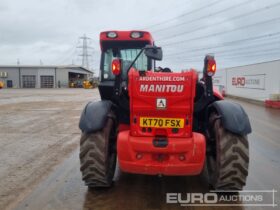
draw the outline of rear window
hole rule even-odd
[[[103,50],[102,54],[103,57],[101,65],[101,69],[103,73],[102,78],[105,80],[114,80],[115,76],[112,74],[111,67],[112,60],[116,58],[121,58],[123,61],[123,75],[125,79],[126,77],[126,73],[125,71],[136,57],[142,48],[148,44],[147,42],[116,42],[104,45],[103,46]],[[144,53],[142,53],[135,63],[134,67],[139,70],[144,71],[148,70],[149,66],[149,63],[148,59]]]

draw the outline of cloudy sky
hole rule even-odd
[[[92,39],[89,44],[92,48],[91,67],[97,70],[99,66],[99,59],[100,51],[98,43],[98,36],[100,31],[113,29],[118,30],[145,29],[151,32],[158,46],[163,46],[164,59],[159,65],[164,67],[168,66],[175,70],[187,69],[191,67],[201,70],[205,53],[214,53],[218,64],[220,68],[272,60],[280,58],[280,4],[279,0],[191,0],[84,0],[0,0],[0,64],[17,64],[18,60],[22,64],[41,64],[45,65],[52,64],[81,64],[80,51],[81,40],[78,39],[85,34]]]

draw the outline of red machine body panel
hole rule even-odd
[[[149,71],[145,73],[145,76],[140,76],[138,71],[132,68],[129,73],[130,114],[131,135],[136,136],[152,136],[161,135],[171,137],[191,137],[192,133],[192,118],[196,84],[197,78],[197,74],[195,71],[191,71],[180,73],[171,73],[153,72]],[[163,126],[154,127],[150,126],[139,126],[140,117],[151,118],[181,119],[182,119],[184,124],[183,128],[179,128],[177,132],[172,132],[172,128],[167,128]],[[162,107],[157,104],[163,102],[165,106]],[[145,128],[151,132],[143,132]]]
[[[140,137],[130,136],[130,130],[119,132],[117,145],[118,157],[118,162],[122,171],[131,173],[155,175],[159,174],[166,175],[196,175],[201,173],[205,159],[205,152],[206,148],[204,135],[197,133],[193,133],[192,137],[188,138],[168,138],[168,143],[167,147],[161,148],[154,147],[153,142],[153,137]]]
[[[200,173],[203,167],[205,156],[205,137],[201,134],[192,132],[192,118],[194,106],[194,101],[197,78],[197,73],[193,70],[180,73],[172,73],[154,72],[148,71],[143,75],[136,70],[132,68],[129,73],[129,82],[128,86],[130,101],[130,130],[123,130],[118,134],[117,147],[119,165],[122,171],[133,173],[143,174],[184,175],[195,175]],[[158,138],[162,138],[166,141],[166,145],[162,147],[158,147],[155,142]],[[149,125],[144,124],[149,122]]]
[[[107,42],[126,41],[132,42],[135,41],[146,41],[148,44],[153,45],[154,41],[150,33],[146,31],[118,31],[112,30],[114,31],[105,31],[100,33],[100,45],[102,50],[102,44],[103,42]],[[134,32],[138,32],[142,34],[142,36],[138,38],[132,38],[131,35]],[[111,32],[114,32],[118,35],[114,38],[111,38],[106,35]]]

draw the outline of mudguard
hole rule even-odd
[[[105,125],[107,118],[112,106],[112,102],[107,100],[103,100],[101,101],[93,102],[89,102],[85,107],[82,113],[80,118],[79,127],[81,131],[87,133],[91,133],[102,129]]]
[[[241,135],[246,135],[250,133],[252,131],[249,119],[246,113],[242,107],[239,104],[226,101],[216,101],[209,106],[208,113],[210,113],[213,108],[216,110],[221,117],[221,121],[225,129],[233,133]]]

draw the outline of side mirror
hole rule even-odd
[[[148,45],[144,48],[144,52],[147,57],[154,60],[162,60],[162,49],[163,48],[154,46]]]

